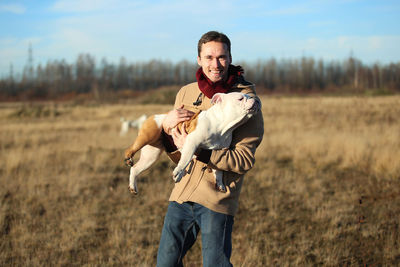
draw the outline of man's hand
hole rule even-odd
[[[180,122],[189,120],[194,114],[194,112],[184,109],[183,110],[184,105],[181,105],[178,109],[170,110],[172,111],[168,112],[166,117],[163,122],[163,128],[164,132],[170,135],[171,135],[171,130]]]
[[[186,138],[188,134],[183,124],[182,127],[184,129],[174,128],[172,129],[171,133],[174,143],[179,150],[182,149]]]

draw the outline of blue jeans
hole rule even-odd
[[[199,231],[201,231],[202,245],[203,266],[232,266],[230,259],[232,248],[231,237],[234,220],[233,216],[215,212],[199,204],[185,201],[182,205],[175,202],[170,202],[168,208],[165,218],[157,257],[157,267],[176,266],[183,266],[182,260],[186,253],[192,246],[195,242]]]

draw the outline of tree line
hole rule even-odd
[[[14,75],[11,67],[9,76],[0,79],[0,100],[28,98],[41,99],[56,99],[68,94],[95,94],[110,93],[125,90],[141,92],[166,86],[180,86],[195,81],[195,73],[198,67],[196,63],[184,60],[176,63],[168,61],[156,60],[128,63],[125,58],[121,58],[118,64],[109,63],[105,58],[98,63],[95,58],[89,54],[80,54],[75,63],[70,64],[63,60],[48,61],[47,64],[34,66],[28,64],[20,75]],[[303,57],[299,59],[278,59],[259,60],[253,63],[245,62],[238,62],[244,69],[246,79],[256,84],[258,91],[262,93],[298,93],[348,91],[352,93],[357,93],[372,89],[384,92],[396,93],[400,92],[400,62],[382,65],[377,63],[370,65],[364,64],[359,60],[351,56],[343,61],[330,61],[316,60],[310,57]]]

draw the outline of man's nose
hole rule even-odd
[[[216,58],[212,60],[212,67],[220,67],[221,65],[221,64],[218,58]]]

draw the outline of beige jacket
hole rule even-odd
[[[181,203],[188,201],[198,203],[214,211],[226,214],[233,215],[237,212],[239,197],[245,173],[252,168],[255,162],[255,152],[257,147],[261,143],[264,131],[264,126],[262,112],[260,111],[245,124],[236,129],[233,133],[233,139],[230,147],[219,150],[212,150],[208,165],[195,159],[189,165],[187,169],[188,173],[184,176],[180,182],[176,183],[173,189],[169,200]],[[201,92],[198,87],[197,81],[181,88],[176,97],[175,108],[177,108],[184,104],[184,108],[192,111],[205,110],[211,106],[211,100],[206,97],[202,94],[201,99],[202,102],[198,107],[193,104],[198,98]],[[217,190],[215,186],[215,178],[210,168],[216,169],[224,171],[223,179],[228,191],[224,193]],[[241,83],[234,85],[231,91],[236,91],[246,93],[251,95],[255,95],[255,89],[253,85],[245,81]],[[174,152],[168,153],[171,158],[176,160],[180,154],[178,150]]]

